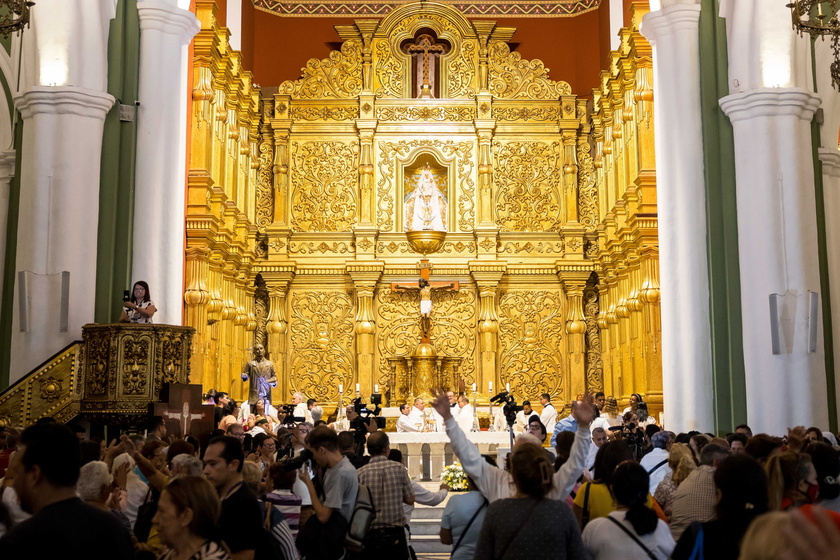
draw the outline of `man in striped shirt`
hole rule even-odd
[[[376,511],[376,516],[365,544],[365,556],[371,558],[387,558],[391,560],[407,560],[408,552],[404,528],[405,520],[402,507],[403,503],[410,505],[414,504],[414,495],[406,469],[401,464],[388,460],[389,448],[389,440],[387,434],[377,430],[368,437],[367,446],[371,458],[369,463],[358,470],[359,482],[369,488]]]

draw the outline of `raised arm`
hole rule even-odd
[[[481,493],[491,502],[499,498],[497,490],[499,477],[506,481],[509,476],[505,472],[491,466],[482,458],[477,446],[468,440],[465,434],[461,429],[452,415],[447,395],[441,389],[437,394],[433,405],[438,413],[443,417],[447,435],[449,437],[453,452],[459,460],[464,470],[473,480]]]
[[[572,415],[578,424],[569,459],[564,464],[555,474],[553,479],[555,488],[549,496],[553,499],[563,500],[570,493],[583,471],[591,440],[589,426],[595,415],[594,406],[591,402],[591,396],[587,400],[573,402]]]

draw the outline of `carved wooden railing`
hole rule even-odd
[[[74,342],[0,394],[0,427],[11,426],[27,426],[41,417],[50,416],[61,422],[68,422],[78,414],[78,402],[74,402],[73,397],[80,364],[82,346],[81,342]]]
[[[83,327],[83,341],[73,344],[25,376],[0,395],[0,425],[25,426],[44,416],[50,416],[61,422],[67,422],[78,416],[91,420],[117,424],[133,424],[148,413],[149,404],[160,400],[160,389],[167,383],[189,383],[191,343],[195,329],[181,326],[144,324],[90,324]]]

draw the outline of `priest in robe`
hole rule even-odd
[[[474,407],[469,402],[469,400],[466,396],[462,395],[457,398],[457,408],[453,410],[453,416],[455,416],[456,422],[463,432],[468,433],[472,431],[474,420]]]

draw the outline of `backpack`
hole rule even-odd
[[[347,532],[345,538],[345,548],[350,551],[354,552],[358,552],[362,551],[372,523],[376,516],[375,507],[368,487],[360,483],[355,506],[348,524]]]
[[[262,501],[258,501],[261,513],[264,517],[264,521],[263,525],[259,530],[259,537],[256,545],[255,556],[255,560],[293,560],[293,558],[289,558],[282,545],[281,539],[273,533],[272,526],[272,518],[276,521],[282,521],[286,519],[279,510],[275,510],[271,504]]]

